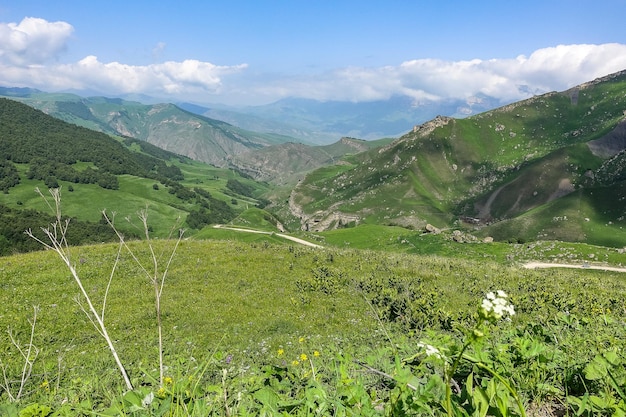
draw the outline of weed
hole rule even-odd
[[[107,328],[104,322],[104,315],[109,286],[107,288],[102,305],[102,312],[98,311],[93,303],[90,295],[85,288],[73,262],[70,249],[66,237],[69,224],[69,219],[63,220],[61,214],[61,193],[59,188],[49,190],[52,197],[52,203],[48,200],[40,190],[36,189],[37,193],[43,198],[48,206],[55,215],[56,221],[46,228],[41,228],[50,242],[45,242],[34,235],[30,229],[26,232],[28,236],[40,243],[46,248],[52,250],[57,253],[66,266],[70,271],[83,297],[88,305],[88,310],[83,308],[83,310],[98,332],[105,340],[123,378],[128,390],[132,390],[133,386],[129,378],[126,370],[119,357],[113,341],[109,335]],[[119,259],[119,250],[111,272],[109,281],[110,282]]]

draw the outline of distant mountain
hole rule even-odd
[[[275,133],[295,137],[301,140],[321,144],[336,142],[341,137],[356,137],[369,140],[387,137],[397,137],[406,133],[415,125],[431,119],[438,115],[457,117],[464,117],[494,108],[502,104],[500,101],[483,95],[478,95],[465,100],[418,101],[408,96],[394,96],[389,99],[366,102],[324,101],[295,98],[287,98],[267,105],[235,108],[214,106],[210,107],[180,104],[187,110],[213,118],[226,121],[242,128],[260,132]]]
[[[366,143],[358,140],[352,141],[361,145],[345,146],[349,139],[335,140],[339,145],[307,146],[285,133],[304,137],[308,136],[305,131],[273,129],[275,133],[257,133],[237,127],[223,121],[196,114],[200,112],[207,113],[208,109],[201,106],[185,103],[178,106],[171,104],[144,104],[119,98],[92,97],[84,98],[68,93],[46,93],[38,90],[0,87],[0,95],[20,101],[63,121],[105,133],[141,140],[165,150],[223,168],[234,168],[259,180],[285,182],[293,181],[295,177],[313,169],[332,163],[342,155],[334,151],[342,148],[347,154],[379,146],[379,142]],[[264,122],[254,116],[246,116],[249,120],[258,119],[257,128],[261,124],[277,126],[275,122]]]
[[[232,164],[233,158],[251,149],[257,149],[279,143],[298,140],[293,138],[272,134],[250,132],[221,121],[198,115],[184,110],[172,104],[160,104],[148,105],[116,98],[93,97],[83,98],[72,94],[54,93],[45,93],[38,90],[11,88],[0,88],[0,95],[18,100],[61,120],[101,132],[142,140],[166,150],[220,167],[237,167]]]
[[[441,228],[465,224],[501,239],[561,238],[567,240],[609,241],[608,234],[597,229],[599,224],[609,227],[626,242],[626,233],[620,226],[626,226],[626,120],[626,70],[579,86],[564,92],[541,95],[463,119],[440,117],[418,126],[388,146],[357,155],[350,166],[310,173],[293,191],[290,200],[292,211],[302,222],[303,227],[312,230],[326,229],[362,221],[422,228],[429,223]]]
[[[296,178],[301,178],[308,172],[324,166],[333,165],[342,161],[350,155],[358,154],[374,148],[378,148],[389,143],[392,139],[369,141],[345,137],[331,145],[311,146],[293,142],[281,144],[250,151],[242,155],[240,160],[235,160],[234,164],[238,166],[240,170],[258,180],[272,182],[280,185],[290,183],[295,183]]]

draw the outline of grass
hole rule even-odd
[[[168,274],[162,299],[166,376],[180,382],[210,363],[202,386],[220,386],[221,368],[228,369],[223,389],[240,390],[250,411],[265,401],[254,394],[267,383],[287,403],[300,395],[295,391],[282,392],[265,366],[275,363],[283,383],[304,383],[302,395],[313,385],[305,369],[280,364],[279,350],[286,352],[283,363],[299,360],[301,353],[320,353],[314,368],[327,385],[345,365],[345,372],[363,372],[345,357],[354,357],[389,374],[389,336],[406,355],[416,351],[416,339],[427,339],[442,349],[458,331],[452,330],[436,335],[452,323],[464,326],[488,289],[500,288],[509,293],[518,313],[512,323],[517,329],[553,317],[565,309],[580,318],[618,307],[626,282],[619,273],[578,270],[527,271],[511,264],[504,253],[525,250],[525,256],[553,257],[561,246],[458,244],[438,236],[412,233],[400,228],[360,227],[315,235],[327,246],[341,246],[352,235],[351,249],[311,249],[294,244],[273,244],[271,235],[263,235],[263,240],[247,242],[228,240],[186,240],[181,242]],[[102,343],[74,300],[77,291],[67,272],[52,251],[2,257],[0,272],[0,326],[10,326],[22,341],[28,333],[32,304],[40,307],[34,343],[41,350],[28,386],[30,392],[22,406],[34,401],[58,407],[62,399],[74,410],[100,410],[133,400],[119,392],[121,382]],[[156,331],[150,284],[126,254],[120,260],[110,291],[105,318],[120,355],[142,399],[153,385],[157,369]],[[101,300],[117,248],[113,243],[72,248],[74,262],[94,300]],[[599,330],[591,327],[559,339],[571,361],[579,363],[593,354],[591,348],[579,340]],[[381,401],[390,401],[380,381],[367,377],[357,384],[374,384]],[[150,258],[146,244],[134,241],[130,246],[140,258]],[[595,251],[601,259],[600,248],[571,245],[582,256]],[[6,339],[0,339],[0,361],[11,351]],[[156,240],[158,254],[173,242]],[[512,335],[498,330],[494,335],[500,343]],[[366,250],[373,242],[389,251]],[[524,384],[517,382],[527,402],[530,398]],[[626,263],[615,254],[606,261]],[[327,395],[339,389],[324,385]],[[423,372],[411,365],[404,371]],[[236,408],[235,396],[226,402]],[[433,256],[449,250],[449,257]],[[408,390],[397,395],[413,397]],[[420,254],[401,254],[402,249]],[[239,233],[237,238],[256,235]],[[603,331],[592,337],[605,337]],[[613,314],[624,315],[618,308]],[[211,232],[228,233],[218,229]]]
[[[376,320],[368,315],[365,301],[348,290],[332,297],[314,297],[298,288],[297,282],[307,279],[316,263],[315,254],[305,249],[278,249],[274,246],[228,242],[205,242],[187,241],[182,243],[170,272],[163,299],[166,359],[170,375],[194,368],[211,357],[211,352],[219,352],[219,358],[230,356],[242,367],[269,360],[281,346],[286,347],[305,336],[316,350],[323,352],[333,347],[363,342],[363,333],[376,334]],[[101,342],[73,299],[77,292],[63,267],[51,251],[4,259],[2,273],[3,302],[13,297],[0,311],[1,321],[22,335],[31,304],[38,304],[41,310],[34,344],[42,347],[31,389],[46,382],[71,389],[62,391],[77,404],[90,397],[92,406],[98,408],[106,404],[106,396],[114,395],[118,380]],[[152,313],[149,284],[130,259],[122,259],[111,292],[106,315],[109,328],[123,362],[130,370],[134,385],[141,385],[156,368],[156,330]],[[115,244],[75,248],[74,257],[84,281],[96,300],[102,296],[107,278],[107,269],[115,255]],[[147,257],[145,245],[135,244],[133,249]]]
[[[58,181],[62,188],[64,214],[82,220],[94,222],[101,221],[101,210],[115,210],[118,227],[125,231],[129,227],[123,219],[129,216],[134,216],[139,209],[148,207],[152,215],[153,225],[152,232],[155,237],[166,237],[169,233],[169,228],[159,226],[168,224],[170,220],[180,217],[184,220],[190,210],[198,208],[194,203],[184,202],[169,192],[168,188],[154,180],[127,175],[118,175],[119,190],[104,189],[96,184],[76,184],[64,181]],[[254,207],[257,202],[254,198],[232,195],[226,187],[227,180],[232,178],[252,186],[258,197],[268,189],[266,185],[242,177],[234,171],[212,167],[198,162],[188,161],[184,163],[179,161],[174,163],[180,167],[185,177],[181,183],[190,189],[199,188],[209,192],[213,197],[225,201],[237,212],[243,212],[248,207]],[[9,193],[0,195],[0,202],[12,208],[20,209],[27,208],[49,213],[48,208],[35,191],[37,187],[43,190],[47,187],[40,181],[27,179],[28,164],[16,164],[22,178],[20,184],[12,188]],[[77,169],[84,169],[87,165],[79,162]],[[237,201],[237,205],[232,204],[233,200]],[[158,189],[153,188],[156,183]],[[191,229],[188,234],[192,234]]]

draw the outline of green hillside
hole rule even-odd
[[[375,141],[367,141],[351,138],[342,138],[331,145],[313,146],[291,142],[249,151],[240,157],[233,158],[240,169],[257,179],[267,181],[279,186],[287,184],[291,185],[308,173],[320,167],[331,166],[344,161],[357,154],[380,147],[391,142],[393,139],[383,139]]]
[[[0,325],[8,326],[17,346],[6,336],[1,341],[0,362],[7,380],[0,394],[0,413],[7,415],[37,411],[41,415],[187,415],[196,416],[225,415],[275,414],[280,409],[281,415],[332,414],[384,416],[401,414],[407,400],[415,414],[445,415],[450,402],[469,413],[486,407],[508,411],[508,415],[532,415],[537,408],[545,412],[594,410],[601,414],[623,407],[618,403],[623,387],[624,344],[623,273],[588,269],[526,269],[507,260],[407,254],[349,249],[317,249],[265,242],[201,241],[190,239],[181,241],[170,264],[166,259],[177,242],[165,240],[132,243],[129,249],[150,272],[156,252],[160,272],[167,269],[161,300],[165,374],[159,382],[157,325],[155,317],[153,287],[134,259],[125,251],[118,259],[116,243],[70,248],[76,270],[102,315],[133,389],[126,388],[105,343],[82,310],[86,302],[55,252],[49,251],[4,257],[0,275]],[[479,316],[490,291],[504,291],[516,314],[503,320]],[[31,372],[23,374],[18,347],[33,346]],[[545,259],[565,246],[534,248],[535,259]],[[459,388],[446,394],[445,386],[453,379]],[[599,398],[593,405],[584,405],[589,395]],[[602,369],[617,374],[614,384],[608,376]],[[611,262],[625,264],[623,254]],[[491,398],[481,395],[485,390],[494,390]]]
[[[318,167],[334,163],[340,157],[377,146],[390,140],[368,141],[344,138],[331,145],[319,146],[308,146],[288,135],[254,132],[239,128],[228,123],[186,111],[172,104],[147,105],[137,102],[113,98],[97,97],[84,98],[72,94],[46,93],[38,90],[0,87],[0,95],[25,103],[63,121],[97,131],[142,141],[183,156],[224,168],[234,168],[261,181],[269,181],[284,184]]]
[[[20,101],[61,120],[97,131],[119,136],[129,137],[148,142],[163,149],[220,167],[232,167],[231,158],[248,150],[295,140],[292,138],[278,135],[257,133],[244,130],[224,122],[212,119],[185,111],[172,104],[147,105],[136,102],[119,99],[100,97],[83,98],[72,94],[55,94],[29,90],[25,91],[5,88],[0,88],[0,93],[12,99]]]
[[[620,72],[561,93],[550,93],[464,119],[439,117],[423,125],[384,148],[360,154],[350,169],[341,168],[333,175],[327,175],[329,169],[308,175],[291,194],[292,212],[302,219],[302,227],[320,230],[352,222],[396,225],[420,229],[429,223],[439,227],[482,227],[504,221],[515,224],[517,216],[535,224],[519,238],[536,239],[543,226],[538,223],[540,216],[534,217],[525,214],[584,188],[591,201],[603,194],[605,186],[618,193],[612,202],[590,203],[592,210],[581,218],[605,219],[618,236],[622,236],[619,224],[626,214],[620,200],[624,196],[618,183],[624,179],[623,157],[620,153],[626,146],[623,123],[626,106],[626,72]],[[583,235],[597,243],[609,241],[600,239],[598,233],[574,234],[554,232],[550,238],[579,240]],[[620,246],[626,244],[624,237],[615,237],[612,242]]]
[[[116,211],[121,229],[131,236],[138,234],[134,227],[122,220],[147,207],[150,213],[154,236],[161,237],[169,236],[172,220],[181,217],[181,227],[187,228],[190,236],[207,224],[229,222],[247,208],[260,204],[259,196],[268,188],[234,171],[217,168],[170,153],[145,142],[132,139],[117,140],[105,134],[66,123],[12,100],[0,99],[0,164],[2,168],[0,187],[4,193],[0,198],[0,204],[3,208],[0,218],[2,241],[0,252],[4,254],[15,251],[32,250],[35,245],[22,233],[28,228],[37,229],[50,223],[51,213],[46,203],[34,190],[61,187],[63,214],[82,222],[91,222],[92,226],[83,225],[82,229],[92,230],[72,239],[72,243],[109,241],[114,236],[100,224],[102,210]],[[238,184],[247,191],[243,195],[231,184]],[[28,218],[31,223],[27,225],[21,218]]]

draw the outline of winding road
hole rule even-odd
[[[583,269],[590,269],[611,271],[620,272],[626,272],[626,268],[622,267],[615,267],[600,265],[594,265],[586,263],[580,264],[562,264],[558,263],[536,262],[528,262],[523,265],[523,267],[528,269],[549,268],[560,268]]]
[[[295,237],[281,233],[261,231],[260,230],[248,229],[219,225],[220,224],[212,226],[215,228],[231,230],[235,231],[253,233],[260,234],[273,235],[281,237],[288,240],[307,246],[317,248],[323,248],[323,246]]]
[[[528,262],[522,265],[522,266],[527,269],[558,268],[583,269],[589,269],[610,271],[619,272],[626,272],[626,267],[616,267],[600,265],[595,265],[585,262],[582,264],[569,264],[540,262]],[[323,246],[298,238],[282,233],[271,232],[227,226],[218,224],[213,226],[215,228],[243,232],[260,234],[273,235],[307,246],[317,248],[323,248]]]

